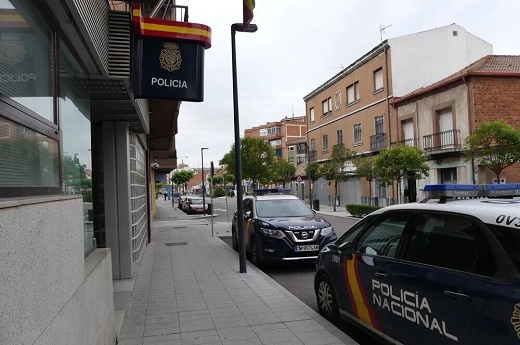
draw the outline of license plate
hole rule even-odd
[[[295,252],[314,251],[318,251],[319,250],[319,246],[317,245],[302,245],[300,246],[295,246],[294,249]]]

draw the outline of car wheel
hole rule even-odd
[[[239,247],[237,235],[236,230],[233,226],[232,231],[232,248],[236,251],[238,252],[238,247]]]
[[[250,253],[251,262],[256,266],[260,268],[262,265],[262,263],[259,254],[259,249],[257,241],[253,238],[251,241],[251,255]]]
[[[321,274],[317,279],[315,288],[318,307],[319,313],[328,320],[332,322],[338,322],[339,312],[336,294],[333,286],[328,276]]]

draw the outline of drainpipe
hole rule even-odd
[[[473,118],[474,120],[473,107],[471,106],[470,87],[470,81],[465,77],[462,78],[466,86],[467,98],[468,121],[469,136],[473,134]],[[475,165],[474,156],[472,153],[471,162],[471,169],[472,183],[476,185],[475,174]]]
[[[391,125],[389,95],[390,97],[389,80],[388,82],[389,77],[388,58],[388,51],[389,47],[387,44],[384,49],[386,78],[385,77],[386,100],[388,119],[388,142],[390,145],[391,139]],[[394,187],[392,185],[392,194],[395,195],[394,191]],[[396,129],[397,127],[397,115],[396,117]],[[399,181],[396,181],[398,186],[399,186]],[[396,199],[399,200],[399,198]]]

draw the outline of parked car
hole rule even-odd
[[[180,195],[178,199],[178,209],[184,210],[183,209],[183,203],[184,203],[186,198],[188,198],[188,196],[184,195]]]
[[[293,195],[289,195],[290,188],[276,188],[274,189],[254,189],[254,195],[243,198],[244,221],[246,250],[250,255],[250,259],[254,265],[260,266],[264,263],[290,261],[314,261],[317,257],[319,252],[325,245],[335,241],[337,237],[331,224],[308,207],[304,201]],[[238,215],[235,210],[232,225],[232,247],[238,251]]]
[[[353,226],[336,241],[325,247],[318,257],[314,286],[320,314],[333,322],[343,318],[393,343],[404,344],[518,344],[520,336],[520,199],[512,199],[520,193],[520,185],[426,185],[424,190],[431,198],[422,202],[389,206],[371,213]],[[454,199],[461,196],[466,199]]]
[[[187,214],[208,213],[208,204],[203,202],[203,198],[199,197],[188,197],[185,203],[185,210]]]

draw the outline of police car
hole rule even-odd
[[[520,198],[520,184],[499,185],[428,185],[423,189],[430,199],[417,203],[394,205],[373,212],[354,225],[336,241],[323,249],[318,258],[314,286],[320,313],[331,321],[342,319],[350,320],[390,342],[398,344],[520,344]]]
[[[246,250],[253,264],[260,266],[264,263],[300,260],[314,261],[322,247],[338,239],[331,224],[308,207],[305,202],[290,193],[290,188],[276,188],[274,189],[255,189],[253,196],[245,197],[243,201],[245,237]],[[232,247],[238,251],[239,236],[238,231],[238,215],[235,210],[232,225]]]

